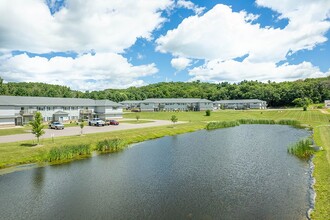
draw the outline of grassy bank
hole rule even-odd
[[[313,161],[315,166],[313,175],[316,180],[314,187],[316,192],[316,200],[314,212],[312,214],[312,219],[330,219],[330,126],[318,126],[320,127],[315,127],[314,132],[314,140],[316,145],[324,147],[324,151],[316,152]]]
[[[130,144],[144,141],[170,135],[175,135],[194,131],[205,128],[205,123],[188,123],[184,124],[177,124],[174,129],[172,126],[165,126],[146,128],[144,128],[142,133],[140,129],[134,129],[122,131],[117,131],[101,133],[89,134],[83,136],[55,137],[53,143],[51,139],[42,139],[40,146],[34,146],[33,141],[26,141],[10,143],[4,143],[0,144],[0,168],[4,168],[21,164],[41,162],[42,163],[45,159],[45,155],[48,155],[51,149],[53,148],[65,146],[90,145],[92,150],[97,150],[97,144],[107,139],[114,139],[119,138],[123,140],[127,145]]]

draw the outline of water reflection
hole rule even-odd
[[[33,184],[36,189],[41,190],[43,187],[45,175],[45,168],[43,167],[41,167],[37,169],[33,169],[32,172],[33,173],[32,176],[32,180]]]

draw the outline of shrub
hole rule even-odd
[[[305,104],[303,107],[303,111],[307,111],[307,106]]]
[[[210,116],[211,115],[211,111],[210,110],[206,110],[205,114],[206,112],[206,116]]]

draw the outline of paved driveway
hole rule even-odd
[[[172,124],[172,122],[163,120],[154,120],[152,121],[154,122],[137,124],[123,123],[117,126],[108,126],[100,127],[90,126],[86,126],[82,129],[84,134],[97,133],[115,131],[142,128],[159,126],[168,125]],[[51,138],[53,134],[55,136],[53,137],[65,136],[69,136],[80,135],[81,130],[79,126],[75,127],[69,127],[62,130],[45,129],[45,134],[40,138],[42,139],[47,138]],[[20,134],[4,136],[0,136],[0,143],[5,143],[21,141],[27,140],[31,140],[36,139],[34,135],[30,133],[26,133],[28,134]],[[181,123],[183,122],[179,122],[177,123]]]

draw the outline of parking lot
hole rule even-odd
[[[120,123],[120,125],[113,126],[115,125],[96,127],[98,126],[88,126],[88,125],[83,128],[83,134],[87,134],[96,133],[116,131],[122,130],[142,128],[158,126],[169,125],[173,123],[171,121],[163,120],[153,120],[152,122],[148,123],[136,124],[124,123]],[[45,129],[45,134],[40,138],[42,139],[55,137],[80,135],[81,130],[79,126],[75,127],[68,127],[63,130]],[[35,139],[35,137],[32,133],[29,133],[25,134],[20,134],[4,136],[0,136],[0,143],[5,143],[21,141],[27,140],[31,140]],[[183,122],[179,122],[177,123],[181,123]]]

